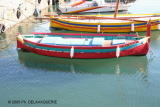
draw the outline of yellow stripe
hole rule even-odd
[[[93,25],[100,25],[98,24],[103,25],[125,25],[133,23],[131,22],[123,22],[115,23],[117,22],[113,23],[92,23],[82,22],[78,22],[72,21],[65,19],[58,19],[58,20],[70,23],[76,24],[80,24]],[[139,24],[143,22],[135,22],[135,24]]]

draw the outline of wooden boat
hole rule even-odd
[[[66,15],[54,16],[50,16],[50,27],[53,28],[63,29],[77,31],[94,32],[135,32],[146,31],[146,27],[148,20],[151,20],[151,22],[155,22],[159,23],[160,21],[160,14],[126,14],[128,15],[121,14],[123,15],[118,15],[117,18],[113,18],[113,15],[108,15],[102,16],[104,15],[90,16],[80,16],[72,15],[68,16]],[[155,30],[160,29],[160,24],[152,24],[151,30]]]
[[[31,35],[19,35],[17,38],[17,48],[28,51],[38,54],[43,55],[56,57],[71,58],[86,58],[90,59],[99,58],[112,58],[125,56],[134,55],[146,55],[148,51],[149,47],[149,36],[141,38],[137,37],[139,35],[119,34],[91,34],[71,33],[34,33]],[[151,34],[148,30],[147,35]]]
[[[75,1],[70,2],[72,3],[67,3],[59,4],[59,10],[63,13],[79,13],[86,12],[84,13],[89,12],[108,12],[115,11],[116,3],[117,2],[105,2],[105,0],[100,0],[94,1],[96,0],[92,1],[81,0],[77,1],[77,0]],[[119,6],[119,9],[117,10],[122,11],[127,10],[129,6],[128,4],[124,4],[122,1]]]

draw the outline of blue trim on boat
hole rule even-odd
[[[52,19],[52,20],[65,24],[74,25],[78,26],[82,26],[93,27],[97,27],[97,25],[92,25],[78,24],[70,23],[62,21],[56,20],[57,19]],[[124,25],[101,25],[101,27],[126,27],[131,26],[131,24],[128,24]],[[135,26],[146,25],[146,23],[141,23],[139,24],[135,24]]]

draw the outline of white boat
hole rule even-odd
[[[83,0],[77,0],[79,1],[72,0],[71,2],[67,3],[60,3],[59,6],[59,10],[63,13],[74,13],[89,12],[108,12],[115,11],[116,3],[114,0],[110,0],[110,2],[109,2],[106,0],[93,0],[89,1]],[[127,10],[129,6],[129,5],[122,2],[120,2],[119,7],[118,11],[119,10],[120,11]]]

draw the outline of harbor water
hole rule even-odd
[[[149,53],[145,56],[132,56],[109,59],[70,59],[58,58],[43,56],[35,54],[29,52],[25,52],[16,49],[16,34],[19,33],[42,32],[71,32],[73,31],[59,30],[55,30],[49,29],[49,20],[35,20],[31,17],[10,29],[5,33],[7,34],[0,35],[0,107],[159,107],[160,105],[160,37],[160,31],[158,30],[152,32],[151,42],[150,47]],[[160,11],[159,5],[160,1],[156,0],[138,0],[130,6],[128,13],[159,13]],[[36,103],[36,101],[46,101],[46,103]],[[145,32],[140,32],[139,35],[145,35]],[[52,10],[52,8],[50,8],[45,11]],[[51,101],[48,104],[47,101]]]

